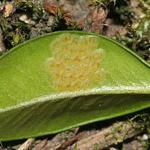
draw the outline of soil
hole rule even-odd
[[[107,36],[118,41],[128,47],[139,55],[150,64],[150,3],[146,0],[81,0],[38,0],[40,1],[32,0],[24,1],[26,0],[0,0],[0,55],[1,55],[8,51],[13,47],[31,38],[51,32],[63,30],[79,30],[89,32],[93,32]],[[19,141],[5,142],[0,142],[0,150],[74,150],[99,150],[103,149],[114,150],[150,150],[150,117],[149,108],[131,115],[102,122],[99,122],[77,128],[53,135],[46,136],[33,139],[28,139]]]

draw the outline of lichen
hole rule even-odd
[[[103,79],[103,69],[101,65],[101,63],[103,56],[103,50],[99,48],[98,42],[96,37],[90,35],[84,36],[80,36],[68,34],[64,34],[62,35],[61,35],[57,38],[51,43],[52,57],[49,59],[48,64],[48,68],[53,82],[53,86],[56,90],[61,91],[73,91],[87,89],[92,87],[98,83]]]

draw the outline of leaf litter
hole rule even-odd
[[[38,1],[30,0],[28,1],[21,0],[17,1],[0,1],[0,20],[1,22],[0,27],[2,31],[0,34],[0,53],[3,53],[13,47],[31,38],[51,32],[61,30],[82,30],[88,32],[97,32],[95,33],[106,35],[119,41],[135,51],[142,57],[149,62],[150,60],[150,56],[149,21],[147,23],[150,5],[144,0],[139,1],[137,0],[130,1],[130,0],[124,1],[115,0],[106,1],[100,0],[94,1],[76,0],[58,0],[60,1],[52,0]],[[86,126],[52,136],[44,137],[35,141],[30,143],[26,149],[38,149],[44,150],[53,149],[51,150],[60,149],[79,149],[83,150],[83,141],[87,141],[88,149],[103,149],[107,147],[109,149],[118,149],[121,147],[126,150],[137,145],[137,148],[141,149],[150,149],[148,144],[150,131],[149,127],[150,123],[148,115],[142,115],[146,113],[141,111],[138,115],[121,118],[121,121],[117,120],[113,120],[110,122],[105,122],[104,125],[97,123],[91,125],[90,127]],[[130,122],[132,132],[125,127],[123,134],[127,134],[125,139],[116,139],[114,142],[114,137],[112,138],[113,142],[108,143],[97,144],[104,135],[105,138],[105,130],[111,132],[115,130],[114,125],[120,125],[118,124],[126,125],[129,119],[135,118],[135,116],[139,116],[139,114],[142,114],[134,120]],[[18,144],[2,143],[0,145],[0,149],[4,150],[11,149],[16,149],[29,142],[25,141],[21,146],[20,141]],[[145,141],[141,140],[144,135],[148,137]],[[113,134],[109,132],[108,136],[112,136]],[[100,135],[97,140],[97,135]],[[119,138],[122,137],[120,134]]]

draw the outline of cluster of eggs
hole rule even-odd
[[[63,34],[65,35],[61,35],[54,40],[51,44],[52,55],[50,59],[49,58],[48,66],[52,79],[54,88],[59,91],[73,91],[86,89],[90,88],[100,81],[102,80],[103,72],[103,70],[101,64],[103,54],[103,50],[99,48],[99,45],[97,40],[96,37],[89,35],[80,36],[67,34]]]

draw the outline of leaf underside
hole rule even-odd
[[[0,140],[3,141],[19,139],[38,136],[55,133],[78,126],[93,122],[112,118],[134,112],[146,108],[150,107],[150,72],[149,65],[129,50],[117,43],[104,37],[82,32],[68,31],[56,32],[31,40],[13,49],[7,54],[0,58]]]

